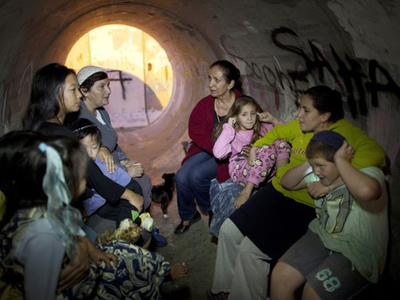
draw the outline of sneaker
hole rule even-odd
[[[159,229],[157,228],[153,228],[152,232],[152,236],[155,242],[156,247],[163,247],[167,245],[167,239],[161,235],[159,233]]]

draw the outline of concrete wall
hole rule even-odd
[[[392,238],[388,272],[391,279],[400,281],[400,229],[399,180],[400,138],[399,134],[400,68],[400,43],[398,37],[400,14],[400,2],[393,0],[235,0],[169,0],[148,0],[144,1],[100,0],[83,1],[73,0],[0,1],[0,134],[19,127],[21,115],[28,97],[31,78],[36,69],[47,63],[56,61],[64,64],[69,49],[82,34],[100,25],[119,23],[134,26],[143,30],[155,38],[164,48],[169,56],[174,73],[175,83],[171,101],[163,116],[149,127],[123,133],[120,138],[121,144],[146,167],[149,173],[156,176],[165,171],[175,171],[179,166],[183,154],[180,142],[187,139],[187,120],[191,110],[200,98],[207,95],[207,68],[215,59],[227,59],[236,64],[242,72],[245,92],[259,100],[263,108],[289,120],[296,117],[296,101],[299,91],[315,84],[325,84],[341,91],[346,102],[346,118],[363,129],[380,142],[387,151],[391,173],[388,178],[391,195],[391,222]]]

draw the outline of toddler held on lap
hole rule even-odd
[[[101,144],[101,133],[97,126],[89,120],[84,118],[76,120],[71,126],[71,129],[80,142],[86,150],[90,158],[95,161],[98,166],[102,170],[103,174],[119,184],[133,191],[140,189],[139,185],[133,180],[127,172],[122,169],[116,164],[115,172],[111,173],[107,170],[105,162],[100,162],[98,155]],[[130,219],[132,215],[131,210],[141,212],[143,208],[143,199],[141,195],[134,193],[134,196],[129,200],[120,199],[118,203],[109,203],[94,190],[94,196],[83,201],[84,208],[88,216],[96,213],[104,218],[116,221],[119,227],[119,223],[125,219]],[[136,220],[140,222],[140,218]]]

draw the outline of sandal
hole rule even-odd
[[[227,300],[229,297],[229,293],[219,292],[221,293],[216,294],[212,293],[211,289],[210,287],[207,291],[207,295],[208,299],[213,300]]]

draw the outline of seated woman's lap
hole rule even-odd
[[[315,217],[315,212],[314,208],[299,203],[291,199],[286,197],[276,190],[271,183],[262,188],[255,194],[239,209],[232,214],[230,218],[244,235],[248,236],[253,243],[262,251],[273,259],[277,259],[299,238],[306,232],[310,221]]]
[[[212,179],[216,177],[217,170],[217,166],[216,159],[211,155],[205,152],[200,152],[188,158],[177,172],[175,180],[176,180],[177,184],[184,184],[189,185],[198,183],[204,181],[210,182]]]
[[[193,214],[194,209],[194,196],[202,210],[207,211],[210,209],[210,205],[209,192],[211,180],[217,176],[217,164],[214,157],[204,152],[199,153],[194,155],[187,159],[183,165],[178,171],[175,178],[176,182],[179,211],[185,215],[190,214],[192,215],[186,217],[190,218]],[[183,212],[187,210],[187,213]]]

